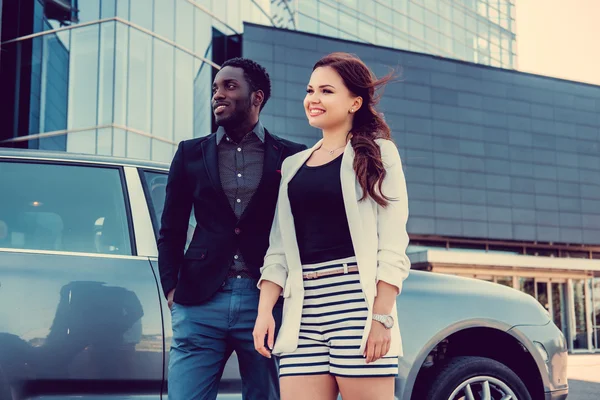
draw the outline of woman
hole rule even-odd
[[[402,355],[400,333],[396,320],[396,299],[409,272],[410,262],[406,255],[408,206],[405,181],[398,150],[391,140],[390,129],[374,108],[377,101],[375,90],[390,80],[390,75],[378,81],[360,59],[345,53],[333,53],[315,63],[303,105],[310,125],[322,130],[323,138],[314,147],[286,159],[283,165],[278,204],[259,285],[261,291],[258,315],[253,335],[257,351],[267,357],[271,355],[264,342],[280,359],[281,399],[335,400],[339,392],[346,399],[394,399],[394,379],[398,371],[398,357]],[[275,325],[271,310],[281,293],[284,298],[283,321],[274,344]]]

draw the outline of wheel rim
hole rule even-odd
[[[517,397],[507,384],[502,381],[492,377],[486,376],[476,376],[462,382],[452,393],[447,400],[518,400]]]

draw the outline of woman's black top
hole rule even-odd
[[[350,234],[343,198],[340,174],[342,159],[342,155],[324,165],[312,167],[303,165],[289,183],[288,194],[292,211],[301,260],[302,264],[312,264],[354,256],[355,255]]]

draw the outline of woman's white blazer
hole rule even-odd
[[[409,239],[406,229],[408,214],[408,203],[405,179],[398,149],[391,140],[378,139],[386,174],[382,186],[382,193],[392,199],[386,207],[379,206],[370,196],[361,202],[362,190],[353,168],[354,150],[349,142],[342,157],[341,178],[343,198],[353,245],[359,268],[360,283],[369,309],[367,322],[363,334],[359,355],[364,352],[371,326],[374,300],[377,294],[377,282],[381,280],[395,286],[401,291],[403,282],[409,273],[410,261],[406,254]],[[274,354],[293,352],[297,349],[304,294],[302,267],[295,232],[294,221],[288,195],[288,184],[302,165],[321,144],[322,140],[313,147],[287,158],[282,165],[282,175],[277,206],[270,236],[270,245],[265,257],[258,287],[264,279],[271,281],[282,287],[284,300],[282,323],[273,350]],[[388,356],[402,356],[402,346],[399,327],[396,320],[391,337],[391,344]],[[394,304],[392,314],[395,320],[397,315],[396,304]]]

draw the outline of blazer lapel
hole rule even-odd
[[[202,146],[204,163],[208,177],[217,195],[217,200],[221,202],[230,212],[231,216],[235,218],[235,214],[233,211],[223,190],[220,179],[218,161],[218,152],[216,140],[216,134],[215,136],[202,142]]]

